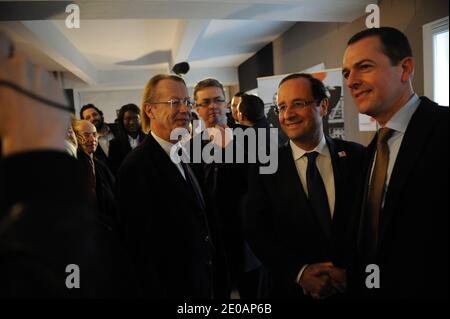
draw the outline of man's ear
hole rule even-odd
[[[401,80],[402,82],[406,82],[410,80],[412,80],[412,78],[414,74],[415,66],[415,62],[413,58],[411,57],[406,57],[400,62],[401,68],[401,72],[402,72],[401,76]]]
[[[154,119],[154,115],[152,111],[153,111],[152,105],[148,103],[145,103],[143,107],[144,107],[144,111],[147,116],[151,119]]]
[[[320,107],[320,113],[321,117],[323,117],[327,116],[329,107],[329,100],[328,98],[324,98],[321,102]]]

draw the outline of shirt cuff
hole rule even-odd
[[[301,269],[298,274],[297,278],[296,279],[296,284],[297,282],[300,286],[300,280],[302,275],[304,271],[309,265],[310,264],[305,264]],[[306,294],[306,291],[302,288],[304,294]]]

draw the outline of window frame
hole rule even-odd
[[[449,30],[449,16],[445,17],[423,25],[423,56],[424,78],[424,95],[428,97],[433,100],[435,99],[434,92],[434,43],[433,39],[436,34]]]

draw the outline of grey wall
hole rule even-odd
[[[327,68],[341,67],[343,54],[348,40],[353,34],[365,28],[365,22],[366,14],[351,23],[298,23],[273,42],[274,58],[274,74],[282,74],[295,72],[323,62]],[[423,51],[422,26],[427,23],[448,16],[448,0],[385,0],[379,1],[380,11],[380,26],[391,26],[402,30],[409,38],[416,61],[416,70],[413,86],[418,95],[423,95]],[[344,94],[345,129],[346,139],[367,145],[374,133],[359,132],[357,112],[351,98],[348,94]]]

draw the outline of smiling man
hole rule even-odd
[[[105,123],[104,118],[103,112],[94,105],[92,104],[86,104],[81,108],[80,113],[80,119],[88,121],[95,125],[97,131],[98,137],[98,146],[95,154],[97,158],[105,163],[110,169],[109,154],[109,145],[110,141],[116,137],[117,133],[116,124],[114,123],[109,124]]]
[[[127,156],[118,173],[118,188],[119,204],[124,237],[129,254],[133,260],[138,278],[140,278],[142,296],[154,298],[197,298],[208,299],[226,296],[226,275],[219,270],[225,261],[221,259],[220,240],[215,232],[216,228],[214,214],[207,196],[189,165],[183,162],[175,163],[171,160],[170,153],[172,147],[177,141],[171,140],[171,132],[176,129],[187,129],[190,122],[192,104],[184,79],[173,75],[156,75],[148,81],[143,93],[141,116],[144,131],[149,133],[145,140],[132,152]]]
[[[293,74],[284,78],[279,84],[278,93],[279,117],[282,129],[289,138],[289,143],[279,148],[279,169],[274,175],[260,175],[255,172],[250,176],[248,210],[246,227],[250,243],[256,255],[269,270],[273,280],[270,295],[277,298],[326,298],[344,291],[346,285],[344,265],[344,245],[346,226],[356,190],[354,181],[359,179],[364,148],[358,144],[330,138],[324,135],[322,120],[327,114],[329,103],[326,90],[322,82],[308,74]]]
[[[98,145],[98,136],[96,128],[92,123],[86,120],[81,120],[74,123],[74,130],[77,137],[78,146],[77,159],[82,165],[88,181],[87,190],[93,205],[98,211],[98,216],[102,223],[112,229],[116,227],[117,219],[117,213],[114,196],[115,184],[115,180],[107,166],[102,161],[97,159],[95,155]]]
[[[368,153],[364,163],[366,180],[363,188],[361,208],[355,216],[353,231],[354,246],[349,249],[356,252],[353,261],[352,281],[357,296],[389,298],[448,298],[448,230],[449,116],[448,107],[442,107],[424,97],[419,97],[413,92],[412,82],[415,66],[410,45],[405,35],[395,28],[383,27],[361,31],[350,38],[343,60],[343,74],[358,111],[376,118],[380,128],[368,148]],[[380,289],[367,289],[365,269],[368,264],[375,264],[379,267]]]

